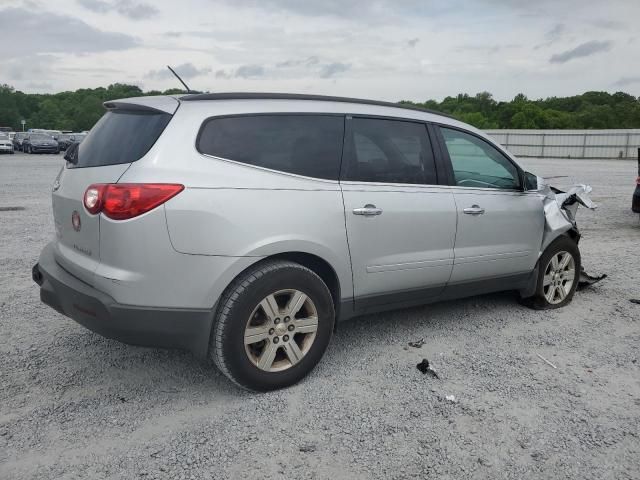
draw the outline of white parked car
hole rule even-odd
[[[13,154],[14,152],[12,139],[10,137],[9,133],[1,132],[0,133],[0,153],[8,153]]]

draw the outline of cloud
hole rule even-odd
[[[245,78],[252,78],[259,77],[264,75],[264,68],[259,65],[243,65],[238,68],[235,73],[234,77]]]
[[[5,48],[0,53],[0,58],[18,58],[26,55],[52,53],[73,53],[78,54],[130,49],[139,45],[138,40],[130,35],[99,30],[76,18],[51,12],[35,11],[19,8],[7,8],[0,11],[0,30],[5,38],[21,39],[12,44],[11,48]]]
[[[420,0],[378,0],[374,1],[368,0],[330,0],[312,1],[290,0],[223,0],[235,8],[259,8],[270,13],[284,12],[309,17],[336,17],[340,19],[349,19],[361,22],[374,21],[383,21],[387,24],[403,17],[432,17],[452,9],[451,5],[444,5],[439,2]]]
[[[142,20],[152,18],[158,14],[159,10],[153,5],[141,2],[136,2],[132,0],[116,0],[112,1],[98,0],[76,0],[80,5],[87,9],[97,13],[104,13],[115,12],[121,15],[129,18],[133,20]]]
[[[341,73],[348,71],[351,67],[351,65],[338,62],[327,64],[322,67],[320,71],[320,78],[329,78]]]
[[[111,4],[105,1],[101,0],[77,0],[77,3],[87,9],[97,13],[105,13],[109,12],[112,8]]]
[[[574,48],[551,56],[549,60],[550,63],[564,63],[577,58],[587,57],[600,52],[604,52],[610,50],[612,43],[608,41],[596,41],[594,40],[581,44]]]
[[[534,46],[534,50],[538,50],[544,47],[548,47],[560,40],[562,36],[566,33],[567,29],[565,24],[561,23],[557,23],[550,28],[545,34],[546,41],[542,43],[538,44]]]
[[[555,39],[560,36],[566,31],[566,27],[565,25],[561,23],[556,23],[546,34],[547,38]]]
[[[414,38],[407,40],[407,45],[412,48],[416,46],[420,39],[416,37],[417,38]]]
[[[265,75],[265,69],[263,66],[255,64],[248,65],[243,65],[234,70],[229,70],[229,71],[221,69],[215,72],[215,77],[222,79],[241,78],[245,79],[261,77]]]
[[[172,67],[181,78],[188,79],[204,75],[211,73],[212,69],[207,67],[199,69],[191,63],[186,63],[173,67]],[[175,78],[168,68],[163,68],[165,69],[151,70],[145,76],[145,78],[150,79],[163,80]]]
[[[51,55],[29,55],[19,58],[13,59],[3,63],[3,71],[9,80],[25,80],[40,79],[50,71],[59,60],[57,56]]]
[[[613,85],[622,87],[635,84],[639,84],[640,82],[640,76],[625,76],[627,77],[623,77],[616,81]]]
[[[304,59],[292,60],[288,60],[275,64],[276,68],[284,68],[303,67],[307,67],[312,66],[318,64],[319,60],[318,56],[311,56]]]
[[[609,30],[613,30],[615,31],[623,29],[626,25],[622,22],[614,20],[604,19],[596,19],[588,23],[594,26],[604,29]]]

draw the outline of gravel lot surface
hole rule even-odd
[[[590,273],[608,273],[609,279],[577,294],[572,304],[561,310],[536,312],[519,305],[511,292],[363,317],[341,325],[322,363],[304,382],[288,390],[257,395],[238,390],[210,365],[182,352],[133,347],[102,338],[41,304],[29,271],[53,233],[49,189],[62,163],[62,156],[0,156],[0,479],[147,478],[365,479],[370,478],[527,478],[640,479],[640,306],[628,300],[640,297],[639,218],[629,210],[637,167],[634,161],[595,161],[522,159],[521,164],[543,176],[569,175],[593,186],[592,198],[601,205],[597,211],[579,210],[583,263]],[[428,357],[441,379],[420,373],[415,365]],[[408,347],[408,341],[425,340],[421,348]],[[2,206],[25,208],[21,211],[2,211]],[[538,358],[538,354],[554,363],[556,370]]]

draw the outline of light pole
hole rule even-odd
[[[22,126],[22,130],[24,133],[25,129],[26,120],[22,119],[21,122]]]

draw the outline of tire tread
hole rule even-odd
[[[301,270],[317,278],[327,291],[328,295],[331,295],[329,289],[319,276],[312,270],[295,262],[283,260],[267,260],[256,265],[235,279],[227,288],[221,297],[214,321],[209,347],[210,356],[219,370],[236,385],[244,389],[253,390],[238,380],[227,366],[223,350],[226,339],[225,333],[227,325],[232,321],[230,314],[234,306],[241,298],[243,293],[255,282],[264,276],[272,274],[284,268],[292,268]]]

